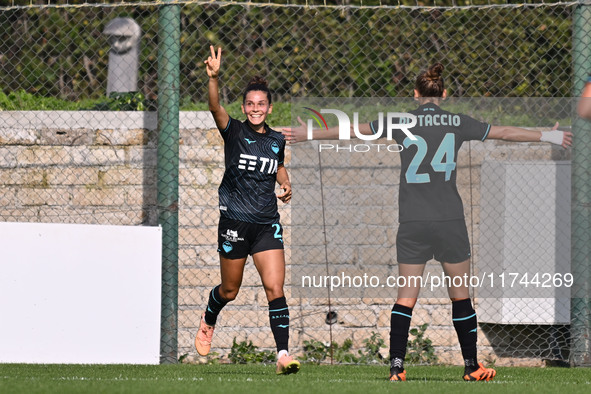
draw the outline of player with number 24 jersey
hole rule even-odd
[[[456,186],[457,162],[457,155],[463,141],[476,140],[484,141],[490,130],[491,125],[476,120],[466,115],[451,113],[442,109],[436,104],[430,102],[419,106],[416,110],[408,112],[417,117],[417,125],[410,130],[417,140],[413,140],[400,129],[394,129],[392,137],[405,148],[400,152],[401,160],[399,199],[399,222],[418,221],[444,221],[464,218],[463,205]],[[379,120],[369,123],[374,134],[379,128]]]

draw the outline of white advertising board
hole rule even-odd
[[[161,289],[161,264],[162,230],[158,227],[28,223],[0,223],[0,363],[61,363],[110,364],[114,363],[159,364]]]

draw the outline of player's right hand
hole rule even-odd
[[[307,129],[306,125],[298,115],[297,119],[300,124],[300,127],[290,127],[279,129],[288,143],[292,144],[304,141],[307,139]]]
[[[211,78],[216,78],[218,77],[221,61],[221,51],[222,51],[221,47],[218,47],[217,56],[216,55],[215,50],[213,45],[210,45],[211,54],[205,62],[206,66],[207,75]]]

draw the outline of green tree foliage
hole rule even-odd
[[[461,96],[569,96],[571,89],[571,8],[553,8],[435,9],[392,9],[276,8],[266,7],[249,9],[209,6],[202,9],[187,6],[184,18],[193,18],[182,33],[187,36],[182,47],[203,48],[199,53],[203,59],[207,56],[210,43],[224,48],[224,60],[222,82],[222,96],[228,101],[239,99],[241,91],[250,77],[258,73],[267,76],[280,101],[294,96],[351,97],[409,96],[416,74],[435,61],[441,61],[446,67],[446,80],[451,94]],[[204,86],[206,77],[200,65],[192,69],[195,80],[182,86]],[[206,93],[195,91],[197,101],[203,101]],[[189,58],[193,53],[184,52]],[[202,17],[205,23],[197,23]]]
[[[410,96],[417,73],[435,61],[441,61],[445,66],[446,83],[450,94],[456,96],[550,96],[567,97],[572,94],[571,6],[559,6],[507,8],[392,8],[260,7],[216,4],[188,4],[181,7],[181,98],[184,103],[206,102],[206,76],[203,63],[209,53],[209,45],[221,46],[224,50],[221,80],[221,96],[225,103],[240,101],[243,89],[252,76],[260,74],[268,79],[277,101],[288,101],[292,96],[361,97]],[[76,100],[105,97],[109,45],[103,31],[105,24],[116,17],[131,17],[142,27],[139,88],[148,102],[157,98],[158,6],[92,7],[69,8],[0,9],[0,84],[5,94],[22,89],[37,96]],[[438,1],[436,5],[448,5],[449,1]]]
[[[143,43],[140,58],[140,88],[153,94],[147,99],[153,99],[156,73],[156,63],[157,7],[112,8],[87,7],[83,8],[40,8],[0,10],[0,32],[2,39],[0,43],[0,81],[3,91],[8,93],[22,89],[38,96],[74,100],[105,97],[106,93],[106,84],[109,47],[106,36],[102,33],[107,22],[117,17],[130,17],[141,22]]]

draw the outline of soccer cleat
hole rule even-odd
[[[470,373],[466,373],[462,378],[466,381],[480,381],[484,380],[487,381],[491,381],[496,375],[496,371],[491,368],[485,368],[482,363],[478,363],[479,369]]]
[[[201,356],[205,356],[209,353],[214,330],[215,327],[207,324],[204,319],[205,313],[202,316],[197,334],[195,340],[195,346],[198,352]]]
[[[403,372],[391,372],[391,374],[390,376],[389,381],[406,381],[406,370],[401,371]]]
[[[283,355],[277,362],[276,375],[286,374],[284,375],[290,374],[294,374],[298,372],[300,368],[300,363],[288,355]]]

